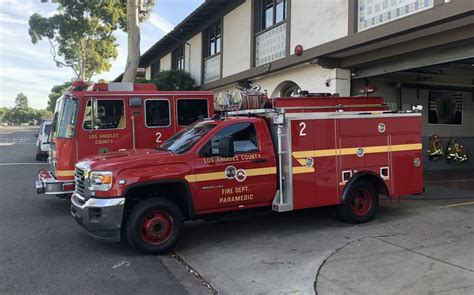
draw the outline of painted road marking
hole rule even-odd
[[[425,183],[441,183],[458,182],[474,182],[474,179],[457,179],[455,180],[437,180],[429,181],[425,181]]]
[[[6,166],[23,165],[48,165],[48,163],[44,162],[42,163],[0,163],[0,166]]]
[[[451,208],[454,207],[459,207],[469,205],[474,205],[474,202],[466,202],[464,203],[460,203],[447,205],[445,206]]]
[[[0,146],[9,146],[14,145],[14,143],[0,143]]]

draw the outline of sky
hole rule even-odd
[[[31,14],[38,13],[44,16],[51,16],[55,12],[57,5],[51,2],[43,3],[39,0],[0,0],[0,107],[13,107],[16,95],[21,92],[28,96],[29,105],[34,108],[41,109],[46,108],[49,94],[52,87],[70,80],[73,76],[72,70],[68,68],[58,68],[53,61],[50,52],[49,42],[43,39],[33,46],[28,31],[28,21]],[[200,5],[205,1],[203,0],[157,0],[151,17],[141,25],[141,50],[142,54],[156,42],[171,30]],[[122,73],[124,69],[127,55],[127,35],[121,31],[117,31],[118,55],[117,59],[113,61],[111,71],[94,76],[93,80],[103,79],[112,80]]]

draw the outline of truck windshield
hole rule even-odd
[[[60,138],[71,138],[74,136],[76,121],[78,104],[77,99],[63,96],[56,102],[55,112],[53,120],[53,128],[52,136]]]
[[[181,154],[186,152],[197,142],[210,130],[217,125],[206,122],[200,122],[180,131],[171,137],[162,144],[158,149],[161,150],[166,150],[176,154]]]

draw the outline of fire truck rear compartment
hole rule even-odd
[[[281,163],[278,167],[279,189],[273,203],[273,209],[280,212],[313,207],[343,204],[351,185],[358,181],[367,180],[372,183],[378,195],[397,197],[422,191],[423,175],[420,161],[421,155],[421,118],[419,113],[379,113],[336,112],[338,113],[286,113],[284,123],[272,125],[272,139]]]

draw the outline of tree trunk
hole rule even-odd
[[[139,2],[144,0],[127,0],[127,22],[128,44],[128,53],[126,65],[122,80],[122,82],[135,82],[140,56],[140,39],[139,16]]]

